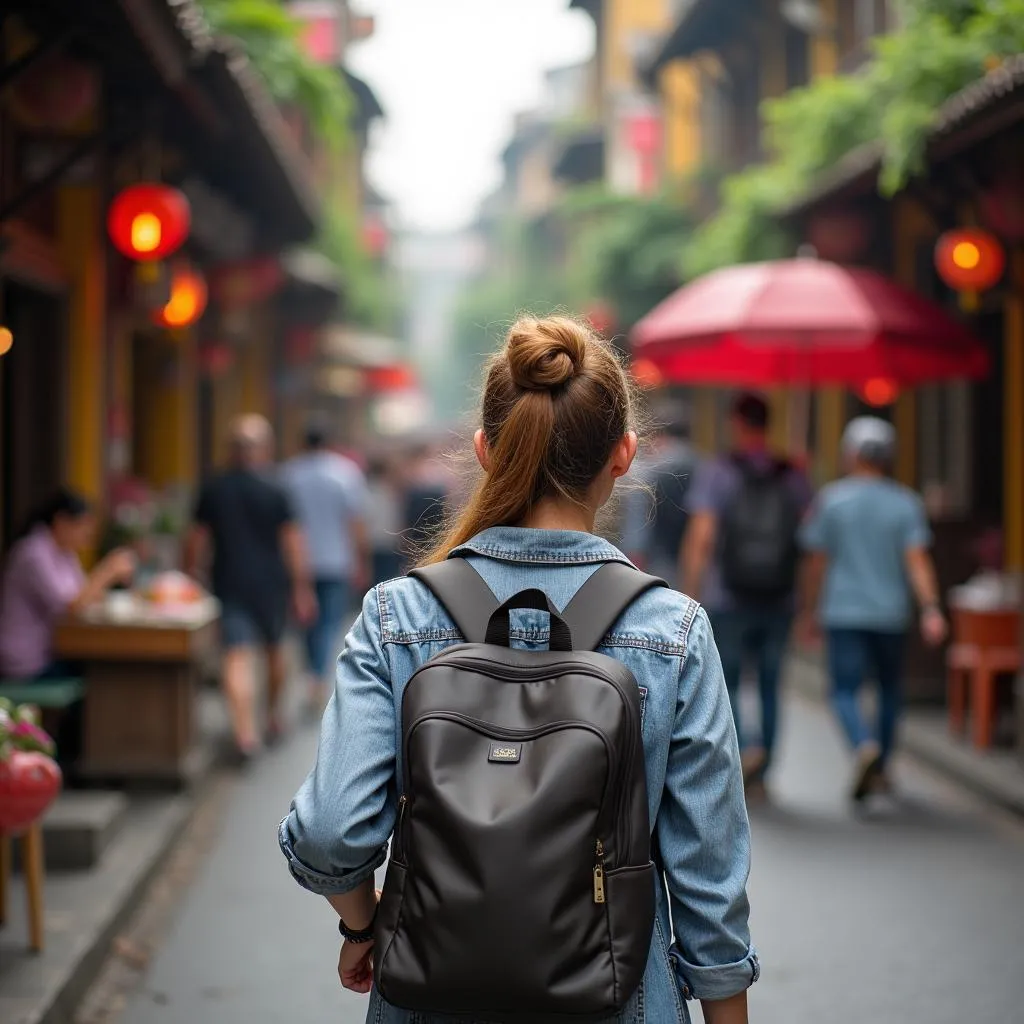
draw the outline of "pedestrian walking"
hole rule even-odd
[[[660,424],[651,443],[649,455],[635,470],[637,485],[626,493],[623,512],[623,548],[632,561],[641,568],[674,584],[678,576],[681,549],[689,517],[688,493],[698,462],[698,457],[689,442],[689,430],[680,413],[674,413]]]
[[[936,574],[929,551],[931,536],[922,502],[914,492],[890,478],[897,436],[892,425],[876,417],[861,417],[849,422],[841,445],[849,470],[847,477],[822,489],[800,534],[808,561],[802,603],[801,632],[806,640],[815,640],[820,628],[825,631],[833,702],[836,715],[855,753],[857,762],[852,797],[859,802],[872,791],[888,789],[888,767],[895,743],[901,705],[902,664],[915,596],[920,607],[920,629],[926,644],[939,645],[945,638],[948,626],[940,608]],[[879,692],[877,728],[868,727],[857,702],[867,672],[874,672]]]
[[[443,529],[451,486],[450,477],[439,453],[432,444],[423,443],[415,447],[406,470],[402,515],[404,555],[407,567],[411,567],[425,550],[432,545]]]
[[[269,423],[261,416],[245,415],[234,423],[231,438],[231,465],[202,487],[185,545],[185,570],[196,577],[212,547],[212,590],[221,603],[222,681],[239,755],[247,761],[260,746],[255,713],[253,649],[261,646],[266,657],[267,677],[266,739],[271,743],[283,732],[280,705],[286,674],[282,644],[288,616],[289,595],[297,620],[306,624],[316,612],[316,599],[309,573],[302,532],[295,519],[287,493],[269,471],[273,436]]]
[[[402,528],[401,498],[393,462],[383,456],[370,459],[367,474],[370,538],[372,553],[372,581],[373,585],[395,578],[402,573],[402,562],[399,550]]]
[[[283,478],[306,541],[310,571],[313,577],[318,611],[306,627],[304,636],[309,674],[309,708],[318,721],[327,699],[326,676],[356,589],[362,590],[369,582],[368,494],[364,474],[354,461],[329,449],[328,429],[321,421],[313,421],[306,429],[304,451],[289,461],[284,468]]]
[[[760,975],[748,928],[749,831],[736,738],[721,666],[706,616],[695,602],[632,567],[622,552],[594,533],[595,517],[633,461],[637,449],[628,379],[609,345],[572,318],[519,319],[489,367],[474,446],[483,473],[472,497],[414,574],[372,589],[342,651],[334,694],[323,719],[317,762],[280,827],[280,845],[299,884],[327,897],[341,921],[340,979],[346,988],[371,995],[366,1021],[551,1019],[553,1015],[666,1023],[687,1021],[684,999],[701,999],[707,1024],[746,1024],[746,990]],[[373,879],[392,840],[392,856],[379,905]]]
[[[763,397],[748,393],[734,399],[731,416],[732,452],[700,466],[687,497],[691,512],[683,554],[684,591],[707,607],[721,656],[743,758],[744,777],[749,795],[760,794],[772,760],[778,725],[780,673],[795,611],[795,593],[799,555],[797,532],[812,495],[806,475],[787,460],[775,457],[768,449],[769,409]],[[747,661],[757,668],[761,709],[761,736],[755,740],[744,730],[741,712],[741,677]]]

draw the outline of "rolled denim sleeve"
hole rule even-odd
[[[367,595],[359,618],[346,638],[337,666],[335,689],[323,717],[316,764],[294,798],[290,811],[279,827],[279,843],[295,879],[308,890],[323,895],[339,895],[352,890],[369,878],[386,859],[388,842],[395,824],[396,718],[388,662],[381,641],[381,627],[375,588]]]
[[[701,608],[692,622],[681,674],[664,794],[655,826],[665,872],[675,941],[671,953],[681,993],[688,999],[721,1000],[745,990],[759,978],[760,966],[749,936],[747,886],[750,863],[750,832],[744,797],[738,745],[720,660],[705,612]]]

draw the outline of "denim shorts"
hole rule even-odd
[[[227,648],[249,646],[275,646],[280,643],[284,633],[287,618],[285,601],[280,601],[278,606],[259,609],[246,607],[236,603],[223,602],[220,625],[222,647]]]

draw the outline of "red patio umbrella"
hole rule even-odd
[[[873,379],[888,379],[903,388],[950,378],[979,378],[989,371],[989,356],[983,344],[941,308],[870,270],[846,267],[815,259],[797,259],[733,266],[702,277],[671,295],[637,324],[631,338],[635,355],[653,362],[667,379],[678,383],[759,386],[790,384],[858,387]]]

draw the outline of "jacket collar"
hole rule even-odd
[[[485,530],[451,552],[450,557],[475,554],[501,561],[524,564],[580,565],[615,561],[632,564],[626,556],[607,540],[590,533],[562,530],[549,530],[502,526]]]

